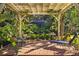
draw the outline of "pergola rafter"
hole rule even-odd
[[[62,3],[30,3],[22,4],[18,4],[14,3],[16,4],[7,4],[12,8],[14,9],[12,10],[15,10],[19,12],[20,11],[24,11],[29,10],[33,12],[28,12],[28,14],[33,14],[31,13],[35,14],[33,13],[37,14],[35,13],[40,14],[49,14],[47,11],[51,9],[56,11],[57,10],[62,10],[60,11],[67,9],[64,7],[67,7],[72,4],[64,3],[66,4]]]

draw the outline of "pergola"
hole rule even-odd
[[[67,3],[9,3],[4,5],[6,5],[6,9],[7,8],[17,13],[17,16],[19,20],[19,25],[20,23],[19,28],[19,36],[22,37],[22,28],[21,23],[24,17],[28,15],[36,15],[34,14],[39,15],[47,15],[51,14],[51,15],[55,16],[58,22],[58,36],[59,40],[61,37],[59,36],[63,35],[64,31],[63,19],[63,15],[65,11],[66,11],[74,5],[75,4]],[[48,11],[52,10],[52,12],[51,13]],[[22,13],[23,11],[23,15]],[[61,27],[61,25],[62,25],[62,26]]]

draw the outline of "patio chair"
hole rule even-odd
[[[18,49],[23,46],[24,42],[25,44],[25,39],[27,38],[15,37],[14,35],[13,39],[14,39],[16,43],[16,47],[15,45],[14,49],[16,52],[16,56],[18,53]]]
[[[17,37],[16,38],[16,42],[21,48],[23,45],[24,42],[25,44],[25,38]]]
[[[50,43],[55,43],[62,44],[66,44],[70,45],[77,36],[77,33],[75,31],[73,38],[70,38],[72,39],[68,42],[69,41],[64,41],[67,39],[59,40],[49,40]]]
[[[23,38],[19,37],[13,37],[13,41],[14,39],[15,41],[19,47],[22,47],[23,45],[24,42],[25,44],[25,40],[26,38],[21,37]]]

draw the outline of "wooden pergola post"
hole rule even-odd
[[[63,17],[64,17],[63,13],[61,14],[59,14],[58,17],[58,38],[59,40],[63,38],[64,32],[64,22]]]
[[[61,15],[60,13],[58,16],[58,39],[60,40],[61,39],[61,35],[60,34],[61,30],[59,29],[61,29],[60,25],[61,27],[61,21],[60,23]]]
[[[19,24],[18,33],[19,37],[23,38],[22,37],[22,21],[24,18],[25,16],[26,18],[26,15],[22,17],[18,12],[17,17],[19,22],[17,23]]]
[[[19,32],[18,30],[19,34],[19,37],[23,38],[22,37],[22,18],[20,14],[16,15],[18,16],[19,24]]]
[[[60,31],[61,39],[63,39],[64,31],[64,15],[62,15],[60,22],[61,23],[60,26],[60,30],[61,32]]]

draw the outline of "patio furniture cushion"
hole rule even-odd
[[[64,44],[68,44],[70,42],[59,40],[51,40],[48,42],[55,43]]]

